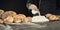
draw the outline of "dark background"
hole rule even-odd
[[[30,11],[28,11],[28,9],[27,9],[26,4],[28,0],[0,0],[0,9],[3,9],[3,10],[8,11],[10,10],[17,12],[17,13],[22,13],[25,14],[26,16],[32,16],[31,12]],[[48,13],[51,13],[56,15],[60,15],[60,0],[41,0],[41,2],[40,2],[40,6],[39,6],[39,0],[32,0],[31,3],[36,4],[37,6],[40,9],[41,15],[44,15]],[[40,8],[39,7],[40,7]]]

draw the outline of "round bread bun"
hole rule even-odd
[[[18,14],[18,15],[22,21],[27,17],[23,14]]]
[[[16,19],[15,18],[13,22],[16,23],[21,23],[21,20],[17,18]]]
[[[54,15],[53,15],[49,17],[49,20],[53,20],[51,21],[57,20],[60,18]]]
[[[24,14],[16,14],[18,15],[14,16],[14,22],[18,23],[23,21],[26,17]]]
[[[15,16],[17,14],[13,11],[7,11],[3,14],[2,15],[2,19],[4,19],[8,16]]]
[[[16,23],[21,23],[22,20],[18,18],[15,18],[13,22]]]
[[[15,16],[14,17],[14,21],[12,22],[16,23],[20,23],[22,21],[20,17],[17,15]]]
[[[5,21],[3,22],[8,23],[13,23],[14,18],[11,16],[9,16],[3,20]]]

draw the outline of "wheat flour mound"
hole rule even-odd
[[[33,17],[32,18],[32,22],[48,22],[50,20],[48,19],[44,16],[35,16]]]

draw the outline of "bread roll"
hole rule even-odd
[[[18,15],[14,16],[14,22],[17,23],[22,22],[26,16],[23,14],[16,14]]]
[[[14,17],[14,21],[12,22],[16,23],[20,23],[22,21],[20,17],[17,15],[15,16]]]
[[[3,22],[8,23],[13,23],[14,18],[11,16],[9,16],[3,20],[5,21]]]
[[[13,22],[16,23],[21,23],[22,20],[18,18],[15,18]]]
[[[18,14],[18,15],[22,21],[27,17],[23,14]]]
[[[2,19],[4,19],[8,16],[15,16],[17,14],[13,11],[7,11],[3,14],[2,15]]]

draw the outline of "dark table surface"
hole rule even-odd
[[[23,23],[18,25],[14,24],[16,25],[6,25],[0,24],[0,30],[60,30],[60,21],[53,21],[55,22],[51,22],[39,23],[41,22],[33,23]]]

